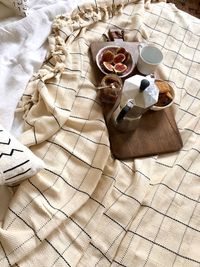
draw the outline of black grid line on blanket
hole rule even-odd
[[[30,82],[22,100],[23,105],[31,104],[26,114],[26,130],[21,138],[47,163],[44,171],[20,185],[17,191],[16,199],[12,202],[4,224],[1,241],[4,249],[0,258],[1,266],[10,266],[16,263],[20,266],[66,266],[177,266],[187,265],[193,267],[200,263],[198,250],[200,230],[198,221],[199,207],[199,179],[200,175],[198,166],[199,154],[199,91],[197,69],[199,65],[199,26],[197,20],[187,21],[188,17],[164,3],[150,5],[150,9],[145,9],[143,1],[129,2],[125,0],[125,6],[113,6],[118,2],[108,1],[107,6],[96,0],[94,5],[81,6],[69,17],[62,16],[55,21],[52,35],[48,41],[55,44],[54,50],[39,72]],[[114,160],[110,154],[109,141],[100,103],[97,97],[89,48],[91,41],[103,40],[103,34],[112,26],[124,29],[127,40],[144,41],[145,39],[159,46],[165,55],[165,59],[159,71],[161,76],[175,87],[177,96],[175,108],[175,115],[185,146],[180,152],[169,155],[124,161]],[[6,246],[10,233],[19,229],[25,234],[15,237],[15,242]],[[84,20],[84,10],[87,16]]]

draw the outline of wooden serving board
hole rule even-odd
[[[149,111],[144,114],[141,119],[138,127],[135,131],[123,133],[116,129],[110,119],[112,113],[116,107],[117,103],[114,106],[105,104],[102,104],[103,112],[107,123],[112,155],[118,159],[128,159],[133,158],[150,156],[160,154],[175,152],[181,149],[183,145],[182,141],[174,116],[172,106],[171,108],[167,108],[161,111]],[[102,78],[104,76],[97,67],[95,60],[97,52],[102,48],[109,45],[116,45],[115,42],[96,42],[91,44],[91,51],[94,65],[97,83],[99,85]],[[116,44],[127,49],[131,53],[136,65],[138,54],[138,43],[134,42],[121,42],[120,40],[120,44]],[[130,76],[138,73],[136,66]],[[118,102],[121,100],[119,98]]]

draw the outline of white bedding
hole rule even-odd
[[[20,17],[15,15],[13,11],[1,4],[0,5],[0,49],[1,53],[0,70],[1,83],[0,90],[0,122],[6,129],[10,130],[13,122],[16,106],[31,76],[40,66],[43,61],[47,51],[46,52],[45,42],[49,34],[51,28],[51,24],[56,15],[63,14],[68,12],[85,1],[71,0],[70,1],[64,0],[41,0],[37,1],[30,1],[30,6],[29,15],[25,18]]]
[[[30,6],[29,15],[25,18],[15,15],[14,11],[6,7],[0,3],[0,53],[1,57],[0,64],[0,75],[1,79],[0,86],[0,122],[6,129],[10,131],[17,137],[21,131],[21,121],[20,114],[15,114],[16,107],[24,91],[29,80],[35,71],[36,72],[43,62],[47,52],[46,41],[51,29],[52,22],[56,15],[67,13],[78,5],[80,5],[87,0],[39,0],[37,1],[30,1]],[[0,225],[12,195],[8,188],[4,186],[0,186],[0,196],[1,200],[0,209]],[[15,122],[13,125],[14,117],[15,115]]]

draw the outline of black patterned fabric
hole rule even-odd
[[[32,176],[36,173],[43,168],[43,161],[31,152],[32,151],[22,144],[13,136],[8,132],[0,125],[0,185],[5,184],[15,184],[27,178]]]

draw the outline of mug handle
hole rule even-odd
[[[138,45],[139,53],[141,53],[142,48],[146,46],[148,44],[146,43],[141,43]]]

